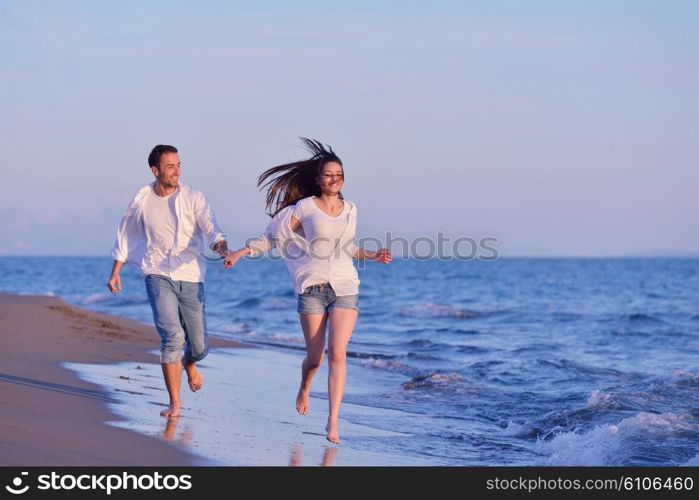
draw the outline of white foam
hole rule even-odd
[[[110,296],[107,296],[103,294],[97,293],[93,293],[82,299],[82,303],[87,304],[97,303],[104,302],[110,299]]]
[[[501,433],[505,436],[514,437],[524,437],[531,436],[536,431],[532,427],[514,422],[509,421],[506,428],[502,429]]]
[[[693,458],[682,464],[680,465],[683,466],[699,466],[699,453],[693,457]]]
[[[605,408],[610,399],[611,394],[605,393],[599,390],[593,390],[588,399],[586,405],[586,409],[600,409]]]
[[[651,439],[663,440],[669,435],[679,431],[694,431],[699,430],[699,425],[689,422],[689,416],[670,413],[656,414],[645,412],[641,412],[632,417],[626,418],[615,425],[610,424],[599,426],[585,433],[565,432],[557,435],[549,441],[538,440],[535,448],[546,455],[542,465],[591,466],[616,465],[624,458],[623,454],[627,448],[627,443],[634,438],[642,436],[646,439]]]
[[[17,295],[34,296],[32,295],[46,296],[53,297],[57,295],[53,292],[48,291],[46,292],[36,292],[22,291],[17,293],[19,294]]]
[[[402,362],[388,359],[379,359],[371,357],[372,358],[365,358],[359,360],[359,364],[364,367],[371,368],[393,370],[393,371],[404,372],[412,371],[415,369],[409,365]]]
[[[458,382],[463,381],[463,377],[457,373],[432,373],[425,377],[424,381],[432,383],[447,383]]]
[[[693,372],[682,370],[676,370],[669,376],[664,379],[672,384],[679,385],[692,385],[699,384],[699,374]]]
[[[246,335],[251,341],[270,342],[270,341],[277,342],[297,344],[303,344],[304,340],[301,333],[295,335],[284,333],[263,333],[251,332]]]
[[[251,328],[250,325],[244,322],[238,322],[240,323],[226,324],[221,326],[216,329],[220,331],[227,333],[241,333],[250,331]]]

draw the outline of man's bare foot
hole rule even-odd
[[[341,443],[340,441],[337,422],[331,423],[329,420],[325,430],[327,431],[326,439],[332,443],[337,444]]]
[[[300,388],[297,395],[296,404],[296,408],[299,414],[304,415],[308,413],[309,407],[309,391],[305,391],[301,388]]]
[[[201,374],[196,366],[195,362],[191,361],[184,361],[184,368],[186,372],[189,386],[191,391],[195,392],[201,389],[203,385],[203,378]]]
[[[179,417],[180,413],[180,405],[178,404],[171,404],[168,408],[160,412],[160,415],[167,418],[172,418]]]

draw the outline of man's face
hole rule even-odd
[[[180,168],[181,168],[179,155],[176,153],[163,153],[160,158],[159,167],[151,167],[151,168],[158,182],[164,186],[176,188],[178,186],[178,182],[180,175]]]

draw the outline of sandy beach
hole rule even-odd
[[[345,403],[343,413],[356,416],[367,423],[341,423],[341,430],[350,443],[337,448],[328,443],[324,436],[327,399],[311,396],[312,414],[299,416],[293,406],[302,354],[255,348],[228,339],[211,338],[211,353],[200,365],[205,378],[205,388],[195,394],[183,389],[183,411],[180,419],[164,419],[158,414],[167,401],[157,356],[158,338],[154,328],[122,317],[81,309],[56,297],[0,294],[0,332],[6,355],[0,375],[1,424],[5,432],[0,437],[0,465],[45,466],[117,466],[234,465],[427,465],[429,460],[404,456],[377,446],[375,439],[410,439],[410,435],[374,426],[385,417],[411,419],[411,414]],[[321,369],[319,385],[323,386],[326,375]]]
[[[0,375],[0,425],[3,431],[0,437],[0,465],[52,466],[57,465],[183,465],[197,463],[197,457],[165,441],[106,424],[107,421],[118,421],[120,417],[110,412],[107,405],[114,397],[103,388],[81,380],[71,371],[59,364],[64,362],[87,363],[114,363],[125,361],[158,364],[158,357],[147,352],[158,347],[158,337],[155,329],[128,319],[77,308],[56,297],[15,295],[0,293],[0,336],[4,353]],[[236,346],[234,342],[212,339],[212,346]]]

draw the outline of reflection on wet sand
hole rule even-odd
[[[190,426],[185,426],[177,440],[176,435],[177,428],[180,418],[178,417],[165,419],[167,420],[166,426],[161,436],[164,439],[168,441],[175,441],[183,445],[188,446],[192,444],[193,438],[193,432]]]
[[[295,443],[292,448],[290,455],[289,466],[302,466],[303,448],[300,443]],[[332,466],[338,452],[338,447],[327,447],[324,452],[322,461],[318,466]]]

